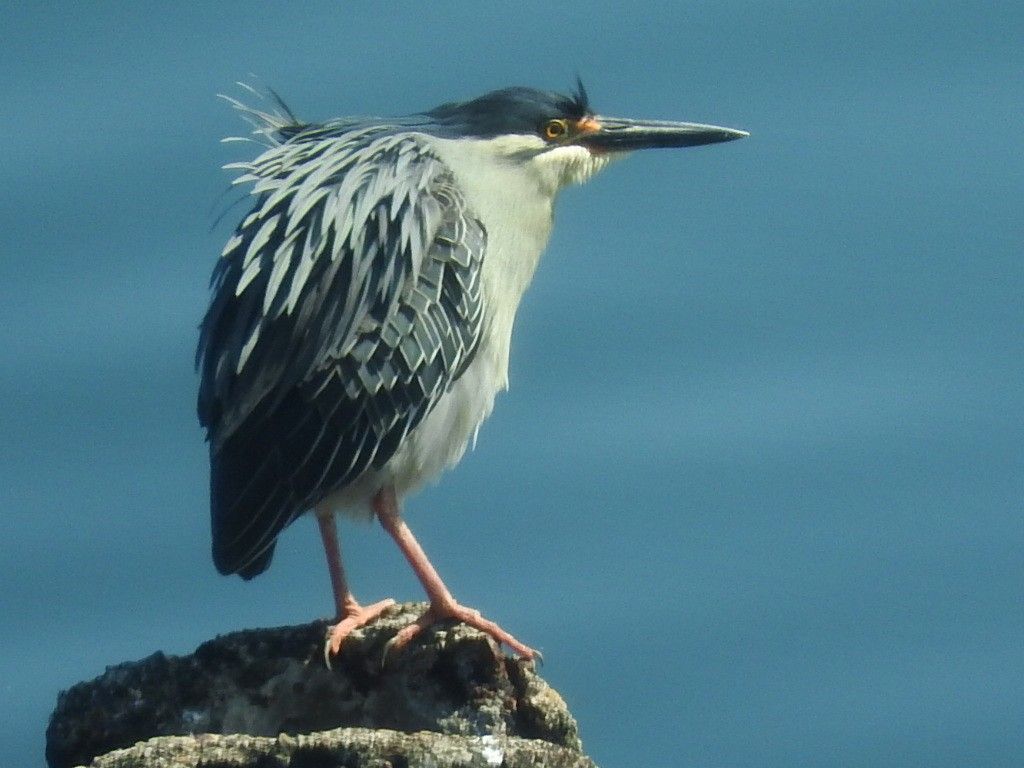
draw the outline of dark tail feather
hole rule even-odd
[[[237,440],[233,437],[217,450],[211,445],[211,520],[213,561],[218,571],[223,574],[238,574],[248,581],[264,571],[270,566],[277,536],[297,515],[286,477],[280,473],[279,453],[275,449],[269,452],[248,448],[243,440]]]
[[[244,580],[248,581],[263,573],[269,566],[272,560],[276,543],[276,538],[263,553],[244,567],[239,569],[237,572]]]
[[[395,434],[377,435],[366,408],[345,399],[344,393],[328,389],[331,393],[322,397],[332,404],[322,412],[314,402],[295,391],[275,403],[259,403],[243,424],[220,444],[211,438],[211,514],[214,564],[222,574],[238,574],[249,580],[269,568],[276,538],[285,527],[324,496],[362,473],[375,457],[382,463],[395,451],[406,426],[401,422],[393,428]]]
[[[295,392],[275,405],[260,403],[244,423],[221,444],[211,439],[211,515],[214,564],[222,574],[238,574],[247,580],[253,578],[269,568],[277,535],[322,495],[321,477],[338,444],[324,437],[323,423],[318,412]]]

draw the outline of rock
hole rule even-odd
[[[157,653],[145,659],[108,668],[102,676],[61,693],[47,731],[47,759],[51,768],[91,765],[97,768],[274,767],[283,766],[374,768],[393,766],[591,766],[592,762],[582,754],[577,726],[560,695],[535,673],[532,664],[503,656],[486,636],[462,624],[441,624],[383,663],[385,642],[426,607],[420,604],[397,605],[370,626],[351,635],[328,669],[323,654],[327,623],[237,632],[204,643],[191,656],[175,657]]]
[[[239,735],[205,735],[190,737],[171,736],[155,738],[126,749],[114,751],[93,760],[90,768],[276,768],[398,768],[426,766],[433,768],[594,768],[594,763],[579,752],[544,741],[512,737],[447,735],[431,732],[405,733],[398,731],[361,728],[342,728],[297,736],[281,735],[277,738]]]

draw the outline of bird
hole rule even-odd
[[[354,630],[373,621],[395,603],[390,599],[363,606],[353,595],[343,565],[335,516],[378,520],[405,557],[429,598],[428,609],[390,639],[388,650],[400,650],[428,626],[453,619],[477,628],[527,661],[539,654],[494,622],[455,600],[400,513],[403,499],[459,462],[508,383],[510,345],[516,313],[552,231],[554,202],[562,188],[587,181],[615,159],[641,149],[690,147],[731,141],[749,135],[743,131],[705,124],[605,117],[595,113],[580,79],[570,94],[514,86],[400,117],[348,117],[319,122],[299,121],[276,92],[251,90],[270,104],[262,108],[228,98],[251,123],[262,152],[252,160],[228,164],[250,205],[213,267],[210,304],[200,325],[196,364],[199,373],[198,416],[209,445],[212,554],[217,571],[250,580],[269,568],[279,534],[297,518],[312,512],[318,524],[330,576],[336,616],[324,646],[329,660]]]

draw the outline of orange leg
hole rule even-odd
[[[423,586],[430,601],[430,607],[417,621],[401,629],[388,644],[388,650],[400,650],[417,634],[433,624],[448,619],[462,622],[487,634],[500,644],[506,645],[523,658],[531,661],[540,654],[522,643],[495,623],[483,617],[479,611],[462,606],[455,600],[409,528],[401,517],[397,499],[393,489],[384,488],[373,497],[372,507],[383,527],[397,544]]]
[[[330,574],[336,608],[337,623],[331,628],[330,638],[325,649],[325,658],[329,659],[330,655],[337,654],[344,640],[353,630],[374,620],[386,609],[395,603],[394,599],[386,599],[365,607],[361,606],[356,600],[349,589],[343,568],[334,515],[330,513],[323,515],[317,513],[317,518]]]

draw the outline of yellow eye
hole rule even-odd
[[[562,119],[552,119],[545,123],[542,129],[542,134],[545,139],[550,140],[556,140],[565,135],[568,129],[567,122]]]

